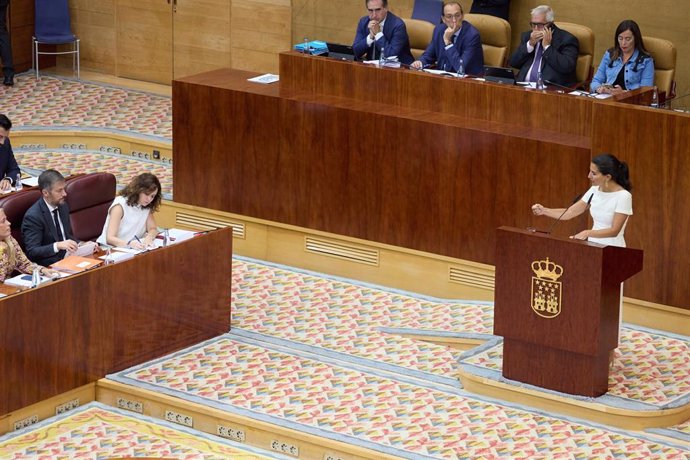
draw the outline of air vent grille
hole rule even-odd
[[[495,285],[495,276],[491,273],[478,273],[475,271],[470,271],[464,268],[449,266],[449,281],[452,282],[462,284],[473,287],[490,290],[493,290]]]
[[[233,237],[236,238],[244,239],[246,235],[246,231],[245,224],[221,219],[214,219],[181,212],[176,212],[176,224],[202,230],[210,230],[229,227],[232,227]]]
[[[374,266],[379,266],[379,251],[349,244],[311,237],[305,237],[305,248],[306,252],[327,256],[358,263]]]

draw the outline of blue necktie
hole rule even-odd
[[[542,47],[541,42],[538,42],[536,46],[535,55],[532,68],[529,77],[529,81],[536,82],[538,78],[538,74],[540,70],[541,66],[541,62],[543,51]]]

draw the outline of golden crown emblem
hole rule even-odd
[[[547,256],[546,260],[536,261],[532,262],[531,268],[538,278],[551,280],[556,281],[563,273],[563,268],[555,263],[550,261]]]

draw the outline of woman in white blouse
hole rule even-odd
[[[154,240],[158,233],[154,213],[159,209],[161,202],[161,188],[159,180],[154,174],[144,173],[133,178],[131,182],[124,188],[114,200],[109,209],[102,233],[98,239],[98,243],[121,247],[130,247],[136,249],[143,249],[152,245]]]

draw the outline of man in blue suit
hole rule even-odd
[[[462,7],[458,2],[446,2],[443,8],[442,24],[436,25],[431,42],[418,61],[413,62],[412,67],[419,69],[435,64],[437,69],[452,72],[458,72],[461,58],[464,68],[464,72],[471,75],[481,75],[484,69],[483,52],[479,31],[468,22],[463,20],[464,14]]]
[[[0,113],[0,191],[8,191],[13,185],[20,173],[20,170],[14,156],[9,136],[9,132],[13,124],[6,115]]]
[[[410,50],[409,39],[404,21],[388,11],[388,0],[366,0],[365,4],[369,15],[361,18],[358,24],[356,35],[353,45],[353,50],[357,59],[376,60],[380,58],[382,49],[387,57],[397,56],[398,60],[404,64],[410,64],[414,59]]]

